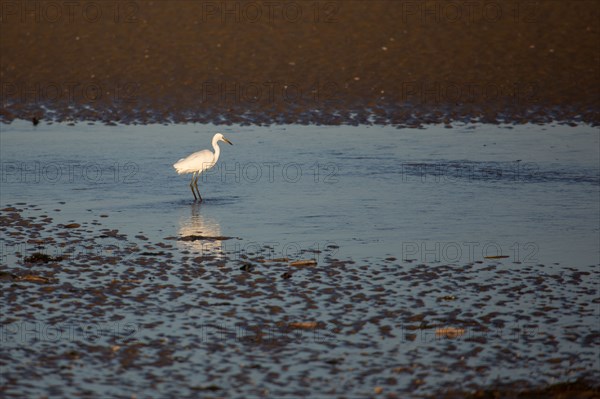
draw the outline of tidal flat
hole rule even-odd
[[[554,125],[458,125],[449,130],[437,125],[399,132],[395,127],[243,126],[172,125],[120,126],[13,123],[2,128],[2,190],[1,203],[2,261],[2,390],[5,397],[276,397],[479,397],[483,395],[593,398],[598,395],[598,284],[599,278],[597,209],[598,181],[597,157],[598,137],[593,127]],[[215,131],[223,131],[235,145],[224,148],[219,166],[199,182],[205,202],[193,202],[187,177],[177,176],[171,165],[183,155],[205,147]]]

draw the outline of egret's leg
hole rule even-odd
[[[197,182],[200,175],[201,174],[197,174],[195,179],[194,182],[195,187],[199,198],[199,201],[202,202],[203,200],[201,196],[199,191]]]
[[[194,179],[195,173],[196,172],[192,173],[192,178],[190,183],[190,187],[194,196],[195,202],[197,199],[197,198],[196,194],[194,190]]]

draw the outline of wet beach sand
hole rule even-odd
[[[35,397],[42,394],[75,397],[324,397],[519,398],[597,398],[599,394],[597,365],[598,331],[593,329],[599,271],[586,272],[575,268],[540,265],[544,271],[500,258],[457,265],[430,265],[388,257],[365,262],[337,258],[335,245],[319,251],[305,251],[296,259],[274,258],[268,246],[241,255],[218,250],[216,243],[240,238],[197,234],[171,236],[154,243],[142,232],[131,238],[110,227],[111,214],[94,215],[87,221],[61,220],[60,210],[69,204],[57,204],[55,211],[46,211],[33,204],[16,203],[2,209],[1,230],[5,238],[1,278],[3,303],[3,382],[1,388],[4,398]]]
[[[1,121],[37,118],[43,120],[99,120],[108,123],[192,122],[224,124],[391,124],[401,127],[454,121],[495,123],[600,122],[599,13],[595,0],[570,2],[554,0],[534,2],[508,0],[499,2],[383,1],[282,2],[182,1],[79,2],[70,8],[55,2],[2,2],[0,78],[2,82]]]

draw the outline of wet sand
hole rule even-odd
[[[5,238],[0,279],[2,287],[2,381],[0,392],[8,398],[49,394],[64,397],[155,397],[195,397],[205,394],[227,397],[348,397],[501,398],[526,397],[563,398],[593,398],[599,396],[597,360],[598,334],[590,323],[598,303],[596,284],[598,274],[564,266],[555,274],[550,266],[532,267],[493,259],[460,265],[427,265],[395,258],[373,259],[367,263],[335,258],[331,248],[303,254],[303,259],[271,258],[267,247],[245,254],[222,253],[210,245],[202,251],[188,243],[198,240],[211,242],[237,239],[233,237],[167,237],[154,243],[142,232],[131,238],[110,227],[111,214],[87,221],[58,222],[61,204],[51,213],[31,204],[19,203],[3,207],[0,225]]]
[[[0,118],[4,122],[35,117],[44,120],[99,120],[107,123],[196,122],[255,124],[293,123],[310,124],[391,124],[401,127],[440,122],[480,120],[484,122],[585,122],[596,125],[600,120],[599,13],[596,1],[546,1],[540,2],[516,1],[489,2],[397,1],[267,2],[181,1],[81,2],[69,7],[59,2],[2,2],[1,53],[2,106]]]

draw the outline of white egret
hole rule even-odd
[[[214,153],[207,149],[196,152],[186,157],[181,159],[173,165],[178,174],[183,174],[192,173],[192,178],[190,184],[191,189],[195,199],[201,202],[202,198],[199,192],[197,182],[200,174],[206,170],[211,169],[216,163],[220,154],[220,148],[218,145],[218,141],[223,141],[231,145],[234,145],[220,133],[218,133],[213,136],[212,143]],[[197,191],[198,196],[195,195]]]

